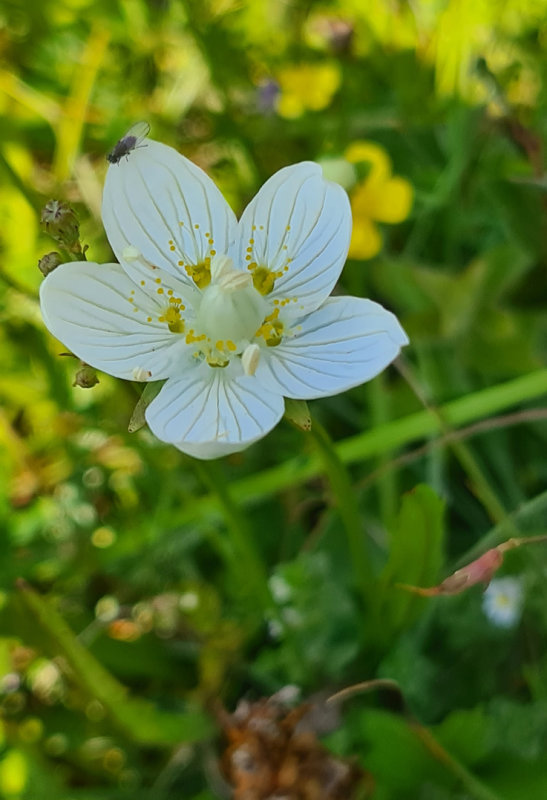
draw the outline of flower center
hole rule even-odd
[[[196,329],[204,333],[215,349],[222,352],[227,348],[239,353],[253,337],[261,324],[267,312],[267,306],[260,293],[254,288],[251,276],[248,273],[233,269],[232,260],[225,256],[218,256],[211,260],[211,283],[203,290],[201,302],[197,312]]]
[[[146,321],[150,323],[156,320],[166,325],[171,333],[183,335],[187,345],[195,345],[194,357],[200,360],[204,359],[210,367],[226,367],[234,356],[240,357],[243,370],[248,376],[255,373],[260,357],[260,350],[262,346],[274,347],[280,344],[285,334],[283,323],[278,319],[280,310],[289,300],[274,300],[273,305],[263,296],[270,293],[275,277],[270,281],[268,271],[240,270],[234,269],[232,259],[225,255],[214,255],[196,266],[185,266],[187,274],[193,278],[196,289],[178,286],[178,297],[166,276],[153,278],[154,293],[165,302],[158,317],[147,316]],[[136,299],[136,290],[132,289],[128,298],[135,312],[140,312]],[[142,279],[139,284],[145,292],[149,281]],[[124,255],[129,260],[129,247]],[[151,271],[159,268],[151,264]]]

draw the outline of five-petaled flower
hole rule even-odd
[[[158,438],[197,458],[208,459],[244,449],[272,429],[284,414],[284,398],[310,399],[336,394],[368,380],[385,368],[408,340],[395,316],[370,300],[347,297],[329,297],[344,265],[351,235],[351,214],[348,199],[341,187],[324,179],[320,166],[307,161],[278,171],[262,188],[238,221],[215,185],[204,172],[168,146],[149,140],[108,169],[104,191],[102,215],[107,235],[119,263],[72,262],[60,266],[41,283],[41,304],[44,321],[51,333],[88,364],[117,377],[139,381],[167,380],[146,411],[147,424]]]

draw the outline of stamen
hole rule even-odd
[[[195,265],[186,264],[184,268],[189,277],[191,278],[199,289],[204,289],[211,283],[211,258],[207,256],[204,260]]]
[[[272,313],[265,318],[260,328],[256,331],[255,336],[263,338],[267,346],[272,347],[278,346],[282,340],[284,332],[284,324],[278,319],[279,313],[279,307],[277,306]]]
[[[152,376],[152,372],[143,368],[144,367],[138,366],[140,367],[135,367],[132,371],[133,380],[141,382],[146,381]]]
[[[260,358],[260,347],[255,343],[247,345],[243,353],[241,359],[244,372],[247,375],[254,375],[256,371]]]
[[[123,249],[122,254],[122,258],[126,261],[132,262],[140,258],[142,253],[135,247],[130,245]]]

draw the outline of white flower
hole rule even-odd
[[[483,594],[483,608],[484,612],[491,622],[500,627],[508,628],[514,626],[519,620],[521,615],[523,602],[523,592],[521,580],[511,577],[493,579]]]
[[[262,188],[238,221],[209,176],[168,146],[150,140],[108,169],[103,198],[103,219],[106,232],[119,264],[69,263],[60,266],[41,283],[41,304],[44,321],[51,333],[89,365],[126,380],[167,381],[145,412],[147,423],[158,438],[197,458],[208,459],[244,449],[275,426],[284,412],[284,398],[311,399],[339,393],[374,377],[395,358],[408,339],[394,315],[370,300],[347,297],[328,298],[344,266],[351,234],[351,215],[348,199],[342,187],[324,180],[320,166],[307,161],[278,171]]]

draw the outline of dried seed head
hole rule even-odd
[[[71,250],[79,246],[79,222],[76,213],[69,205],[58,200],[50,200],[43,208],[41,214],[41,222],[43,230],[51,236],[55,241]]]

